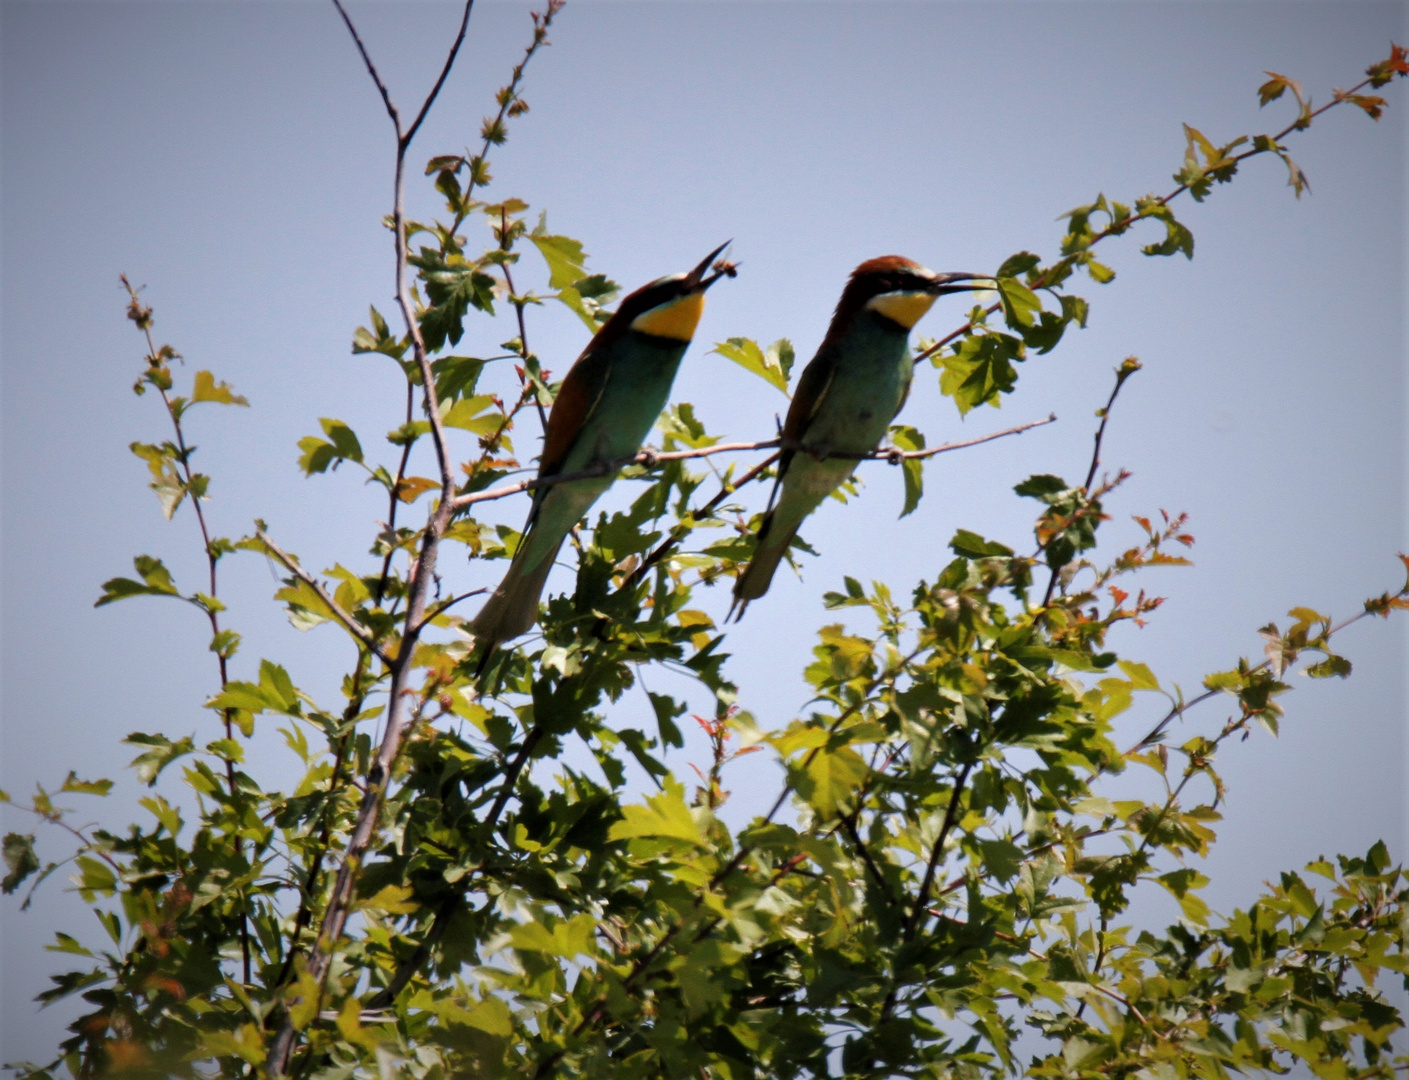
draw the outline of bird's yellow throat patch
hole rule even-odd
[[[877,296],[868,301],[866,307],[877,312],[907,329],[911,329],[930,308],[936,300],[936,295],[924,292],[892,292]]]
[[[705,297],[703,292],[694,292],[646,311],[630,323],[633,330],[650,335],[685,342],[691,341],[703,311]]]

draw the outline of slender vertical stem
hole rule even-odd
[[[1102,443],[1112,408],[1125,381],[1142,367],[1134,356],[1126,358],[1116,370],[1116,381],[1106,404],[1099,412],[1100,422],[1094,436],[1093,452],[1083,488],[1089,499],[1096,472],[1100,467]],[[1059,575],[1058,569],[1054,566],[1051,570],[1042,603],[1044,607],[1051,601]]]
[[[465,0],[461,23],[442,70],[409,129],[403,130],[399,113],[340,0],[332,0],[359,49],[395,128],[396,150],[393,184],[393,225],[395,248],[395,291],[422,379],[423,403],[429,420],[441,481],[440,500],[430,514],[417,557],[408,574],[408,596],[399,651],[391,661],[386,724],[379,750],[365,780],[364,794],[331,890],[320,930],[308,956],[307,969],[322,991],[331,968],[331,958],[351,912],[355,883],[375,835],[383,800],[408,727],[406,692],[418,638],[425,625],[426,600],[434,577],[440,542],[451,521],[454,484],[449,447],[441,419],[434,377],[407,280],[407,243],[404,204],[405,163],[408,147],[444,84],[463,41],[474,0]],[[270,1045],[266,1067],[271,1076],[286,1075],[297,1033],[288,1015]]]
[[[390,575],[391,563],[397,549],[395,539],[396,519],[400,501],[401,484],[405,477],[412,445],[409,439],[404,444],[396,476],[390,493],[387,525],[388,547],[383,563],[375,592],[375,601],[378,605],[382,603]],[[408,378],[407,385],[406,410],[406,423],[409,427],[414,418],[414,385]]]
[[[213,547],[210,531],[198,496],[193,489],[195,477],[190,464],[191,450],[187,447],[180,418],[166,389],[158,385],[158,391],[173,427],[177,451],[176,458],[183,476],[188,497],[199,527],[208,567],[208,595],[213,600],[218,600],[218,563],[220,556]],[[212,631],[213,649],[216,653],[221,689],[225,690],[229,682],[228,659],[223,649],[214,644],[222,632],[218,612],[209,607],[204,607]],[[243,908],[244,895],[239,916],[243,983],[251,983],[252,967],[251,948],[247,916]],[[147,343],[149,362],[156,364],[159,355],[151,330],[149,308],[147,321],[137,323],[143,331]],[[232,758],[224,756],[228,793],[233,804],[239,795]],[[226,740],[234,738],[234,709],[226,708],[221,711]],[[129,294],[134,311],[139,309],[138,293],[124,275],[121,280]],[[236,839],[236,857],[243,857],[243,843]]]

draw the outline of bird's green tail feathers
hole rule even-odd
[[[484,649],[486,658],[499,644],[527,632],[537,621],[539,600],[561,544],[561,539],[558,545],[538,560],[531,569],[524,566],[531,545],[523,544],[503,579],[473,621],[471,631],[477,641]]]
[[[788,549],[801,522],[783,522],[778,520],[778,509],[774,508],[765,518],[760,528],[758,541],[754,554],[744,572],[736,582],[730,614],[742,618],[749,602],[766,594],[778,566]]]

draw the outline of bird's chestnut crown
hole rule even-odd
[[[898,256],[883,256],[863,263],[854,270],[842,302],[876,313],[907,330],[911,329],[928,310],[939,296],[947,293],[990,287],[991,278],[965,273],[937,273],[912,260]]]

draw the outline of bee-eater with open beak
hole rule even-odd
[[[993,278],[963,273],[938,274],[901,256],[884,256],[861,263],[853,272],[841,296],[825,338],[800,377],[782,431],[784,441],[807,449],[784,448],[780,455],[774,504],[763,519],[753,557],[735,585],[732,609],[741,617],[749,602],[766,594],[776,569],[803,520],[856,469],[858,458],[828,458],[827,454],[861,455],[876,450],[908,396],[914,367],[907,340],[911,329],[941,294],[992,287]]]
[[[722,275],[734,275],[733,266],[723,263],[708,271],[727,244],[713,251],[690,272],[661,278],[628,295],[595,335],[565,377],[548,417],[538,475],[540,479],[632,457],[638,452],[665,405],[676,373],[702,314],[707,289]],[[565,536],[612,483],[614,474],[537,487],[525,529],[508,571],[470,627],[486,662],[496,646],[529,630],[537,620],[540,596]]]

